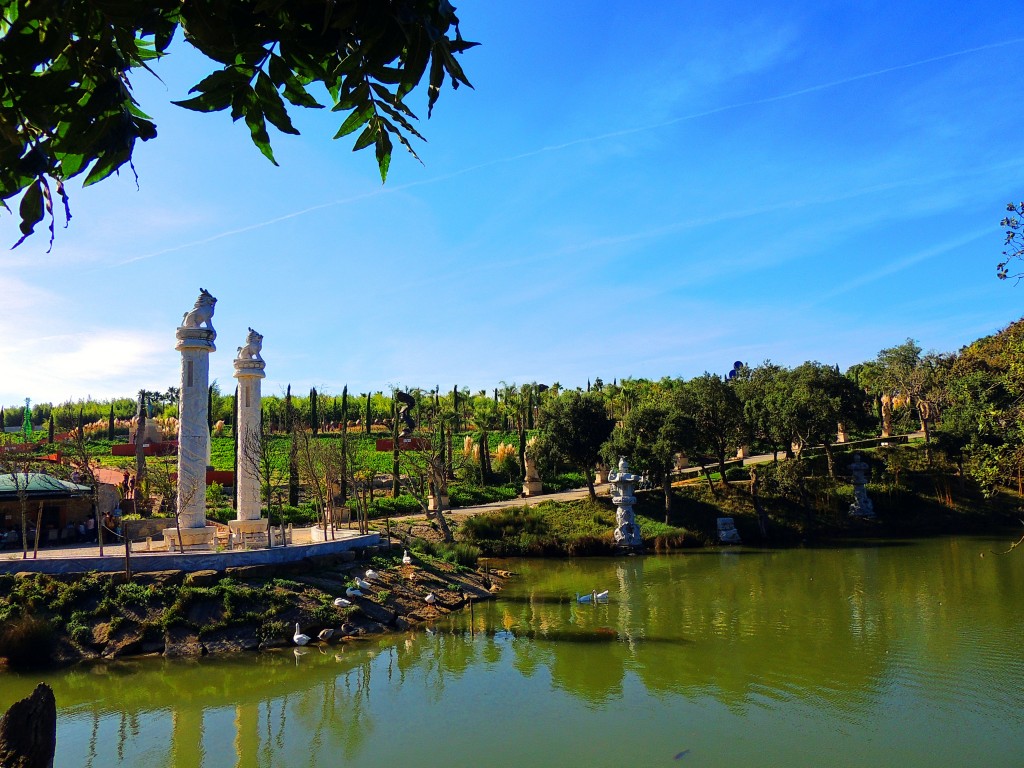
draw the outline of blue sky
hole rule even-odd
[[[42,234],[0,257],[0,403],[102,398],[175,385],[179,374],[173,331],[203,286],[217,297],[218,352],[211,358],[211,377],[233,389],[231,359],[250,325],[265,335],[266,394],[315,386],[329,394],[404,386],[481,388],[529,380],[581,387],[591,378],[683,376],[726,371],[735,360],[796,365],[809,359],[849,366],[911,336],[927,350],[952,351],[1021,317],[1023,290],[994,278],[1003,243],[999,223],[1006,201],[1024,199],[1024,152],[1016,139],[1020,108],[1016,81],[1024,40],[997,3],[557,2],[458,2],[464,36],[483,44],[461,57],[475,90],[444,91],[428,122],[423,89],[409,99],[428,143],[417,146],[423,166],[397,148],[387,185],[382,186],[371,153],[351,153],[349,138],[331,142],[339,116],[295,110],[301,138],[271,134],[279,169],[267,162],[227,114],[201,115],[170,106],[210,69],[181,44],[156,68],[163,82],[139,72],[132,81],[143,108],[156,119],[160,136],[135,150],[139,189],[129,170],[88,190],[71,185],[73,219],[48,254]],[[0,233],[11,244],[17,239],[17,222],[5,214]]]

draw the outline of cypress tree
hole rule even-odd
[[[287,386],[285,402],[284,425],[284,431],[290,433],[292,429],[292,421],[291,423],[292,412],[291,385],[289,383]]]
[[[238,504],[238,469],[239,447],[239,431],[238,427],[239,421],[239,388],[236,383],[234,399],[233,418],[232,424],[233,446],[233,473],[234,477],[232,485],[232,508],[237,510]],[[261,420],[262,418],[262,409],[261,411]]]
[[[452,397],[454,417],[453,427],[453,431],[458,432],[460,427],[459,410],[459,394],[457,384],[453,388]]]
[[[400,434],[398,413],[399,405],[393,390],[392,399],[392,418],[393,466],[392,489],[392,498],[396,498],[399,494],[400,450]]]
[[[51,410],[48,423],[48,442],[52,444],[54,442],[55,432],[55,423],[54,418],[53,411]]]
[[[341,497],[341,503],[344,504],[347,500],[347,456],[348,434],[347,426],[348,418],[348,404],[347,383],[343,389],[341,411],[342,435],[342,469],[340,493]]]
[[[313,436],[317,436],[319,425],[318,402],[318,393],[314,386],[310,392],[310,425]]]
[[[295,423],[290,387],[289,383],[286,395],[286,426],[290,439],[289,468],[289,505],[297,508],[299,500],[299,482],[297,446],[294,429]]]
[[[368,391],[366,398],[364,425],[364,430],[365,434],[369,435],[371,431],[371,393]]]
[[[84,440],[84,406],[80,408],[78,419],[78,424],[77,426],[78,438],[80,441]]]
[[[113,401],[112,400],[110,407],[108,419],[108,435],[107,435],[109,442],[114,440],[115,423],[114,408]],[[50,427],[50,442],[53,442],[53,436],[54,428],[52,414],[51,410]]]

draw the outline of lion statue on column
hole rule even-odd
[[[201,288],[201,293],[196,301],[192,310],[183,314],[182,328],[198,328],[204,323],[209,330],[213,330],[211,321],[215,310],[217,299],[210,294],[206,289]]]
[[[244,346],[238,348],[237,360],[255,360],[263,363],[261,353],[263,336],[250,327]]]

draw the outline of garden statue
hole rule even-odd
[[[415,399],[411,394],[399,391],[394,394],[400,405],[397,419],[405,425],[402,430],[400,437],[408,437],[417,426],[409,414],[409,409],[415,405]]]
[[[854,454],[850,469],[854,490],[855,499],[849,510],[849,515],[861,517],[874,517],[873,503],[867,494],[865,486],[870,477],[870,466],[862,458],[860,452]]]
[[[164,539],[174,543],[176,547],[213,548],[216,529],[206,524],[205,507],[206,475],[210,453],[210,434],[208,420],[209,371],[209,355],[215,351],[216,332],[211,322],[217,300],[207,291],[203,288],[191,311],[184,313],[182,323],[176,332],[176,348],[181,354],[181,371],[179,405],[178,450],[177,526],[164,530]]]
[[[249,327],[245,345],[237,348],[238,352],[236,359],[241,360],[254,360],[260,362],[264,362],[261,353],[263,336]]]
[[[633,494],[633,486],[641,477],[630,472],[625,457],[620,457],[617,472],[611,472],[608,477],[609,483],[613,486],[612,495],[612,502],[617,506],[616,517],[616,529],[614,533],[615,540],[619,546],[630,548],[639,548],[643,546],[643,541],[639,528],[636,523],[632,507],[636,500]]]
[[[211,321],[215,310],[216,300],[206,289],[201,288],[201,292],[194,305],[194,309],[183,314],[182,328],[197,328],[204,323],[209,330],[214,330]]]
[[[236,488],[237,494],[236,519],[228,522],[234,537],[244,542],[249,538],[260,534],[266,535],[268,520],[262,517],[261,490],[259,467],[262,448],[261,416],[262,412],[261,382],[265,375],[265,362],[260,355],[263,336],[250,327],[245,345],[238,348],[238,353],[233,363],[238,384],[236,403],[236,423],[239,457],[237,464]]]
[[[528,497],[539,495],[542,493],[542,481],[539,475],[536,464],[536,460],[532,451],[537,438],[532,438],[528,443],[524,456],[525,470],[525,477],[523,485],[523,496]]]

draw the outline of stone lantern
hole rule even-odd
[[[635,549],[643,546],[643,541],[632,508],[637,499],[633,494],[634,484],[640,480],[640,476],[630,473],[625,457],[620,457],[617,471],[609,473],[608,480],[612,487],[612,502],[617,506],[616,517],[616,528],[614,535],[617,544],[622,547]]]

